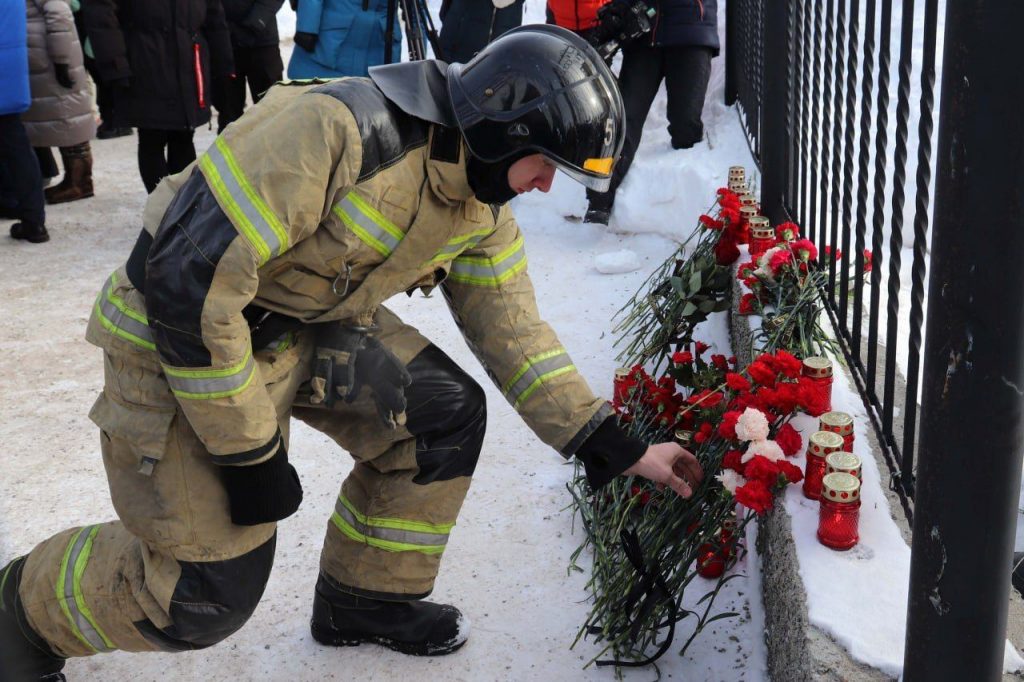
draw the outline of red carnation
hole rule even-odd
[[[709,422],[703,422],[694,436],[694,441],[699,444],[704,443],[712,437],[714,430],[712,426]]]
[[[779,240],[784,241],[793,241],[799,237],[800,229],[794,222],[784,222],[776,227],[776,235]]]
[[[737,373],[730,372],[726,374],[725,380],[728,387],[733,390],[739,392],[749,391],[751,388],[751,383],[743,376]]]
[[[840,261],[842,257],[842,253],[841,249],[835,249],[834,251],[831,245],[826,245],[824,248],[824,252],[827,257],[831,258],[834,252],[834,257],[836,261]]]
[[[695,341],[695,349],[697,356],[701,355],[711,347],[706,343],[699,341]]]
[[[739,223],[740,217],[740,213],[737,207],[728,206],[730,207],[723,207],[719,213],[721,219],[731,226]]]
[[[720,354],[713,354],[710,359],[712,364],[715,368],[723,371],[728,369],[727,361],[725,356]]]
[[[722,230],[725,223],[712,217],[707,215],[700,215],[699,222],[706,228],[714,230]]]
[[[793,253],[788,250],[784,249],[772,255],[769,261],[769,266],[774,276],[777,275],[782,268],[793,262]]]
[[[735,429],[738,420],[741,414],[741,411],[726,411],[723,415],[718,428],[718,433],[724,438],[732,440],[737,440],[737,435]]]
[[[693,355],[688,351],[674,352],[671,358],[673,363],[677,365],[688,364],[693,361]]]
[[[758,266],[754,261],[750,261],[743,264],[738,267],[737,276],[738,279],[743,280],[753,275]]]
[[[714,248],[717,265],[728,266],[733,264],[740,256],[740,252],[737,246],[736,241],[730,233],[725,233],[719,239]]]
[[[799,482],[803,479],[803,473],[800,468],[788,461],[784,460],[776,463],[780,470],[780,473],[786,478],[787,482],[791,484]]]
[[[770,509],[772,505],[773,499],[772,493],[762,481],[758,480],[753,480],[736,489],[735,497],[738,502],[759,515],[762,515]]]
[[[708,389],[706,389],[698,393],[690,396],[687,400],[688,404],[695,405],[699,404],[701,409],[709,409],[714,407],[721,403],[724,398],[723,394],[719,392],[714,392]]]
[[[744,315],[754,314],[757,312],[754,307],[755,295],[748,293],[742,296],[740,301],[738,310],[739,314]]]
[[[800,260],[805,261],[813,260],[817,259],[818,253],[814,243],[807,239],[801,239],[791,243],[791,248],[793,252]]]
[[[802,362],[797,358],[788,352],[780,349],[775,353],[775,362],[773,366],[775,370],[789,378],[794,379],[801,375],[802,367]]]
[[[761,455],[755,455],[746,465],[743,474],[749,480],[756,480],[765,484],[769,488],[774,488],[777,484],[780,473],[780,469],[775,462]]]
[[[801,450],[803,443],[802,438],[797,430],[790,424],[786,422],[778,431],[774,439],[779,445],[786,456],[794,456]]]
[[[753,381],[764,386],[773,387],[776,381],[776,372],[763,361],[759,359],[754,362],[748,367],[747,371]]]
[[[738,473],[742,474],[744,469],[742,458],[743,453],[739,450],[730,450],[725,453],[722,462],[722,469],[730,469]]]
[[[864,259],[864,273],[871,272],[873,268],[873,255],[871,251],[866,248],[863,253]]]
[[[770,407],[775,411],[783,415],[788,415],[795,411],[800,402],[798,384],[791,382],[780,382],[777,385],[773,394]]]

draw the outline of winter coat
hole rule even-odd
[[[703,46],[712,48],[714,57],[719,54],[720,49],[717,20],[717,0],[654,0],[653,4],[657,13],[652,31],[651,44],[655,46]]]
[[[524,0],[516,0],[507,6],[500,8],[490,0],[446,0],[442,5],[440,12],[442,26],[439,37],[439,42],[444,60],[453,63],[466,63],[487,44],[505,32],[521,25]]]
[[[226,78],[234,71],[229,32],[220,0],[85,0],[83,7],[84,21],[95,55],[97,69],[104,80],[131,84],[126,88],[115,86],[115,125],[168,130],[191,130],[209,121],[214,78]]]
[[[232,44],[237,47],[256,47],[275,46],[279,44],[279,38],[276,15],[283,5],[284,0],[223,0],[223,5],[231,36]]]
[[[610,0],[548,0],[547,9],[555,25],[574,31],[582,31],[593,28],[597,23],[597,11]]]
[[[458,129],[413,118],[388,101],[369,79],[347,78],[326,83],[277,86],[228,128],[195,164],[162,182],[147,201],[142,223],[153,238],[144,267],[144,297],[120,268],[106,283],[90,320],[86,338],[112,355],[151,365],[166,378],[190,424],[211,454],[228,464],[257,463],[277,450],[279,417],[256,362],[247,320],[262,308],[296,319],[300,337],[305,323],[344,320],[352,324],[369,324],[384,301],[399,293],[440,286],[467,341],[509,401],[540,439],[569,457],[611,412],[607,403],[593,394],[550,326],[541,320],[527,268],[524,238],[508,206],[491,206],[476,200],[467,180],[465,145]]]
[[[96,129],[92,98],[89,92],[81,45],[75,27],[71,7],[66,0],[26,0],[29,75],[32,103],[30,109],[21,116],[31,144],[36,147],[60,147],[76,145],[91,140]],[[54,64],[67,64],[73,85],[70,89],[58,84]]]
[[[312,54],[296,44],[289,63],[287,74],[290,79],[301,79],[367,75],[369,67],[384,63],[385,39],[388,0],[300,0],[298,5],[296,31],[316,34],[318,39]],[[393,39],[392,62],[400,61],[401,51],[400,13],[395,13]]]
[[[0,73],[2,77],[0,88],[0,115],[20,113],[28,109],[31,103],[26,36],[26,13],[17,0],[0,3]]]

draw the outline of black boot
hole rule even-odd
[[[66,680],[61,672],[66,659],[57,656],[29,625],[18,595],[18,590],[25,561],[25,556],[13,561],[0,571],[0,681],[5,682],[56,682]]]
[[[314,639],[323,644],[331,646],[355,646],[364,642],[375,643],[405,654],[423,656],[436,656],[452,653],[465,644],[469,629],[469,622],[456,607],[423,601],[385,601],[354,595],[333,581],[321,574],[316,585],[311,630]]]
[[[26,220],[15,223],[10,227],[10,236],[15,239],[28,241],[32,243],[41,243],[49,240],[49,235],[44,224]]]

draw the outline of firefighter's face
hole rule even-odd
[[[549,192],[556,168],[540,153],[527,156],[512,164],[508,172],[508,182],[510,187],[519,194],[538,189],[542,192]]]

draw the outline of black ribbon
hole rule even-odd
[[[653,655],[643,661],[621,661],[616,659],[596,660],[596,666],[641,667],[649,665],[657,660],[668,651],[674,638],[675,625],[678,620],[678,606],[664,580],[659,562],[653,556],[649,562],[645,562],[639,539],[635,531],[623,529],[620,536],[624,553],[640,577],[638,581],[626,596],[617,604],[616,609],[628,614],[640,603],[637,615],[628,626],[630,642],[635,644],[648,617],[660,605],[667,604],[669,611],[668,618],[657,626],[657,630],[668,626],[667,636]],[[593,625],[589,630],[591,634],[600,634],[600,629]]]

